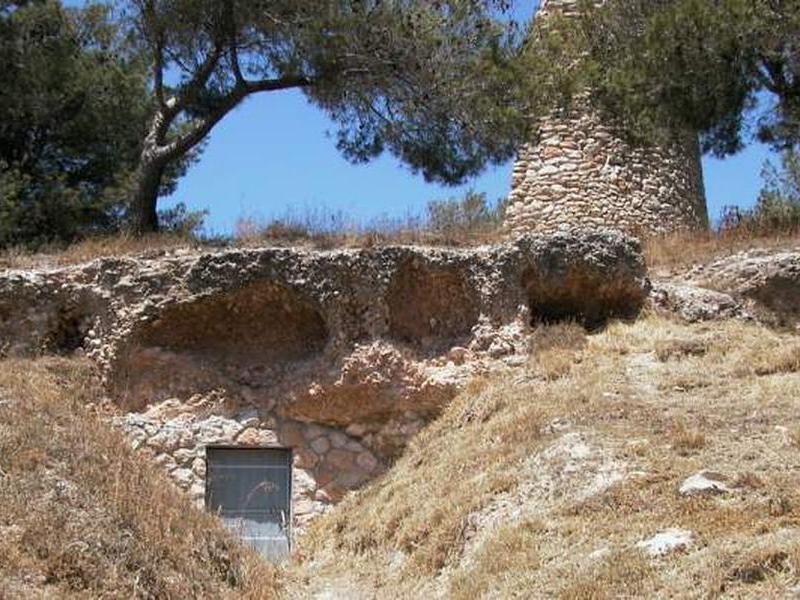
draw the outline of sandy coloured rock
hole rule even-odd
[[[292,447],[296,470],[302,469],[312,481],[295,489],[298,523],[308,522],[307,510],[317,512],[384,471],[406,445],[474,375],[517,365],[528,355],[527,331],[533,322],[567,318],[594,324],[611,317],[636,315],[650,289],[638,242],[614,231],[594,231],[521,238],[512,243],[468,249],[397,247],[326,251],[269,248],[226,250],[202,254],[181,253],[145,258],[105,258],[72,267],[0,273],[0,341],[12,355],[34,354],[43,349],[63,353],[81,349],[97,364],[110,397],[126,415],[114,420],[136,446],[162,456],[176,482],[202,503],[206,446]]]

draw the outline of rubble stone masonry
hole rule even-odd
[[[558,111],[538,121],[530,142],[520,149],[512,174],[512,186],[505,224],[510,233],[549,232],[577,227],[611,227],[636,235],[660,234],[708,227],[708,220],[697,136],[689,132],[678,132],[672,144],[660,147],[635,145],[627,141],[622,131],[604,119],[592,108],[588,99],[576,99],[571,108]],[[544,19],[558,11],[568,15],[575,10],[575,0],[551,0],[543,3],[538,19]]]

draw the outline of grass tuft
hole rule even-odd
[[[272,598],[279,590],[277,571],[228,534],[216,517],[194,508],[157,468],[131,449],[126,440],[89,406],[100,406],[101,393],[88,362],[50,358],[33,361],[6,360],[0,363],[0,597],[59,597],[63,596],[169,598],[206,597]]]

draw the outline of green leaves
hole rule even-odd
[[[68,9],[53,1],[21,3],[0,15],[0,245],[31,244],[73,239],[80,235],[112,229],[117,225],[120,209],[107,194],[135,163],[148,100],[147,79],[136,56],[126,46],[106,7],[92,4],[85,9]]]
[[[685,128],[699,131],[704,150],[720,156],[735,153],[755,136],[780,149],[800,142],[800,63],[797,59],[797,41],[800,37],[800,2],[793,0],[774,2],[767,0],[611,0],[602,8],[590,11],[581,21],[586,57],[583,67],[601,105],[609,109],[635,133],[647,139],[657,137],[672,129]]]
[[[455,184],[483,169],[486,163],[508,159],[522,139],[522,121],[511,108],[519,103],[504,73],[518,43],[497,15],[508,7],[496,0],[453,0],[434,2],[419,0],[332,2],[325,0],[264,0],[219,2],[208,0],[134,0],[130,3],[137,27],[159,80],[167,73],[178,73],[174,87],[161,86],[165,95],[174,97],[177,110],[159,143],[164,146],[181,137],[175,128],[188,123],[213,124],[248,94],[281,85],[301,87],[311,101],[328,113],[337,126],[337,146],[348,159],[361,163],[388,150],[429,179]]]

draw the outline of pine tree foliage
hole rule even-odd
[[[164,169],[204,140],[218,122],[250,95],[296,88],[334,120],[336,146],[350,161],[365,162],[387,151],[428,179],[453,184],[479,172],[485,165],[510,159],[522,137],[524,122],[511,67],[520,39],[499,16],[509,7],[501,0],[355,0],[333,2],[326,0],[130,0],[125,11],[149,63],[155,97],[139,163],[132,210],[139,216],[134,228],[140,232],[157,228],[156,197]],[[270,122],[252,124],[263,129],[266,144],[269,140]]]
[[[688,128],[700,132],[704,150],[720,157],[735,153],[755,138],[781,151],[800,144],[800,0],[610,0],[599,8],[585,2],[585,16],[569,30],[573,46],[584,58],[577,79],[594,90],[597,102],[626,122],[634,133],[649,137],[682,128]]]

